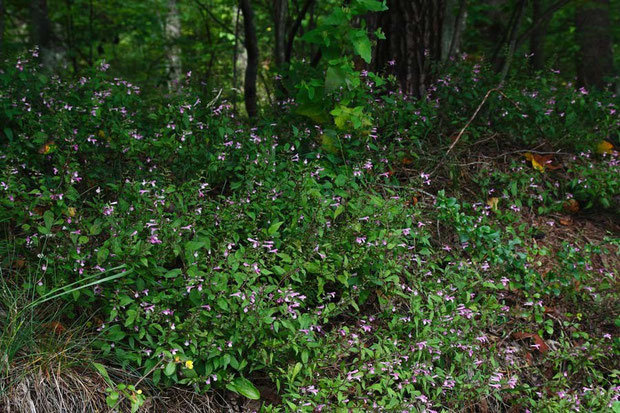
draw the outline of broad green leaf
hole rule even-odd
[[[107,259],[110,253],[108,249],[104,247],[100,248],[97,254],[97,260],[98,264],[103,264]]]
[[[240,394],[249,399],[254,400],[260,400],[260,393],[258,389],[248,380],[242,377],[237,377],[230,385],[226,385],[228,389]]]
[[[172,361],[169,361],[164,370],[164,374],[167,376],[171,376],[175,372],[176,368],[176,363]]]
[[[357,30],[351,33],[351,41],[353,45],[355,51],[366,63],[370,63],[371,59],[372,53],[371,54],[372,46],[370,40],[365,30]]]
[[[48,210],[47,212],[46,210],[43,216],[45,224],[46,229],[50,230],[53,224],[54,219],[54,215],[52,211]]]
[[[268,233],[269,235],[273,235],[278,232],[278,230],[282,225],[285,222],[281,221],[277,221],[273,223],[269,226]]]
[[[345,70],[341,67],[330,66],[326,71],[325,84],[325,92],[330,93],[336,90],[345,85],[346,79],[346,74]]]

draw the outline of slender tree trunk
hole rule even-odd
[[[297,34],[302,27],[303,20],[311,7],[315,4],[316,0],[306,0],[303,7],[300,12],[292,26],[289,34],[288,39],[285,56],[286,63],[290,63],[292,56],[292,52],[295,38]]]
[[[168,63],[168,88],[170,92],[177,92],[180,86],[182,77],[181,54],[181,50],[177,43],[180,36],[181,29],[181,25],[178,7],[177,0],[168,0],[168,12],[166,16],[166,23],[165,32],[168,45],[167,55]]]
[[[4,31],[4,23],[5,13],[4,4],[3,0],[0,0],[0,57],[2,57],[3,51]]]
[[[44,67],[50,69],[54,67],[56,59],[54,47],[53,35],[51,23],[48,16],[47,5],[47,0],[32,0],[30,4],[31,30],[32,42],[40,48],[40,54]]]
[[[288,0],[275,0],[274,15],[275,59],[276,65],[279,69],[286,62],[286,30],[288,14]]]
[[[237,76],[237,69],[238,51],[239,47],[238,43],[239,37],[239,26],[241,9],[237,7],[236,13],[234,39],[235,39],[234,43],[233,54],[233,83],[232,88],[235,94],[235,98],[233,101],[233,111],[236,115],[237,111],[237,97],[236,99],[237,91],[237,83],[238,85]]]
[[[244,91],[244,95],[246,110],[250,118],[255,117],[258,111],[257,102],[257,79],[259,58],[259,54],[256,30],[254,22],[254,13],[251,5],[250,0],[240,0],[239,5],[243,14],[244,20],[244,29],[245,45],[247,53],[247,64],[245,74]]]
[[[610,0],[590,0],[580,2],[577,8],[575,17],[577,42],[579,46],[576,65],[577,66],[578,84],[589,89],[593,87],[601,89],[605,87],[605,78],[612,75],[613,69],[613,55],[610,19]]]
[[[457,0],[446,0],[446,5],[442,30],[441,49],[441,61],[445,61],[449,58],[450,46],[454,33],[456,29],[456,21],[458,12],[456,12],[457,4]]]
[[[507,54],[503,62],[501,70],[500,80],[500,84],[503,83],[506,78],[512,62],[516,49],[518,34],[525,12],[527,4],[527,0],[521,0],[517,5],[516,13],[514,23],[510,31]]]
[[[516,48],[519,49],[522,44],[531,36],[533,35],[534,31],[538,29],[539,26],[545,22],[548,24],[548,22],[553,16],[555,12],[556,12],[566,5],[572,1],[570,0],[559,0],[554,3],[548,6],[538,17],[529,28],[522,33],[517,39]]]
[[[545,58],[544,53],[544,41],[546,34],[549,18],[542,18],[541,22],[532,33],[530,40],[530,53],[532,54],[531,61],[533,69],[538,70],[542,70],[544,67]],[[533,0],[532,5],[532,21],[535,22],[539,20],[544,10],[544,0]]]
[[[394,72],[400,84],[401,90],[405,93],[420,97],[424,95],[427,88],[433,79],[432,63],[441,60],[441,44],[445,5],[445,0],[387,0],[388,11],[380,14],[377,23],[385,32],[386,40],[378,44],[376,53],[375,70],[380,71],[386,69]]]
[[[460,0],[459,10],[456,19],[456,25],[450,45],[448,53],[448,58],[452,57],[460,52],[462,37],[466,27],[468,14],[467,6],[468,6],[467,0]]]

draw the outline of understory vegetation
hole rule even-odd
[[[575,89],[558,78],[516,79],[494,93],[494,75],[481,63],[464,61],[438,79],[427,99],[412,100],[361,74],[362,112],[347,114],[342,128],[317,126],[296,115],[294,104],[280,108],[279,118],[250,126],[233,115],[230,104],[218,98],[205,103],[194,95],[190,80],[180,94],[162,100],[143,98],[139,87],[105,75],[105,66],[74,82],[38,72],[36,51],[0,75],[4,133],[8,138],[1,156],[2,284],[0,288],[2,401],[9,411],[23,411],[27,402],[47,410],[154,409],[193,391],[183,412],[239,408],[266,411],[372,411],[606,411],[619,409],[618,326],[618,152],[613,148],[618,139],[617,99],[609,94]],[[78,396],[61,399],[50,397],[60,386]],[[25,401],[18,396],[34,388],[33,397]],[[161,396],[170,388],[178,389],[175,396]]]
[[[113,412],[412,412],[515,413],[620,412],[620,77],[620,3],[607,0],[48,0],[0,0],[0,413]]]

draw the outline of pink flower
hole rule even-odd
[[[149,242],[152,244],[160,244],[163,242],[159,239],[158,239],[157,235],[153,235],[149,237]]]

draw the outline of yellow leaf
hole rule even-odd
[[[534,169],[535,169],[541,172],[544,172],[544,166],[539,163],[536,159],[532,158],[531,162]]]
[[[53,141],[51,141],[46,143],[39,149],[39,153],[42,154],[48,154],[53,150],[56,148],[55,142]]]
[[[597,153],[600,154],[605,154],[603,153],[611,154],[613,150],[613,145],[609,142],[605,140],[602,140],[597,146]]]
[[[68,207],[67,210],[67,212],[70,217],[74,217],[76,214],[76,209],[73,207]]]
[[[540,163],[541,159],[539,159],[540,157],[529,152],[528,152],[523,155],[526,159],[526,160],[530,161],[534,169],[543,172],[545,168],[543,164]]]
[[[493,211],[497,211],[498,210],[498,206],[499,198],[497,197],[492,197],[487,200],[487,204]]]

